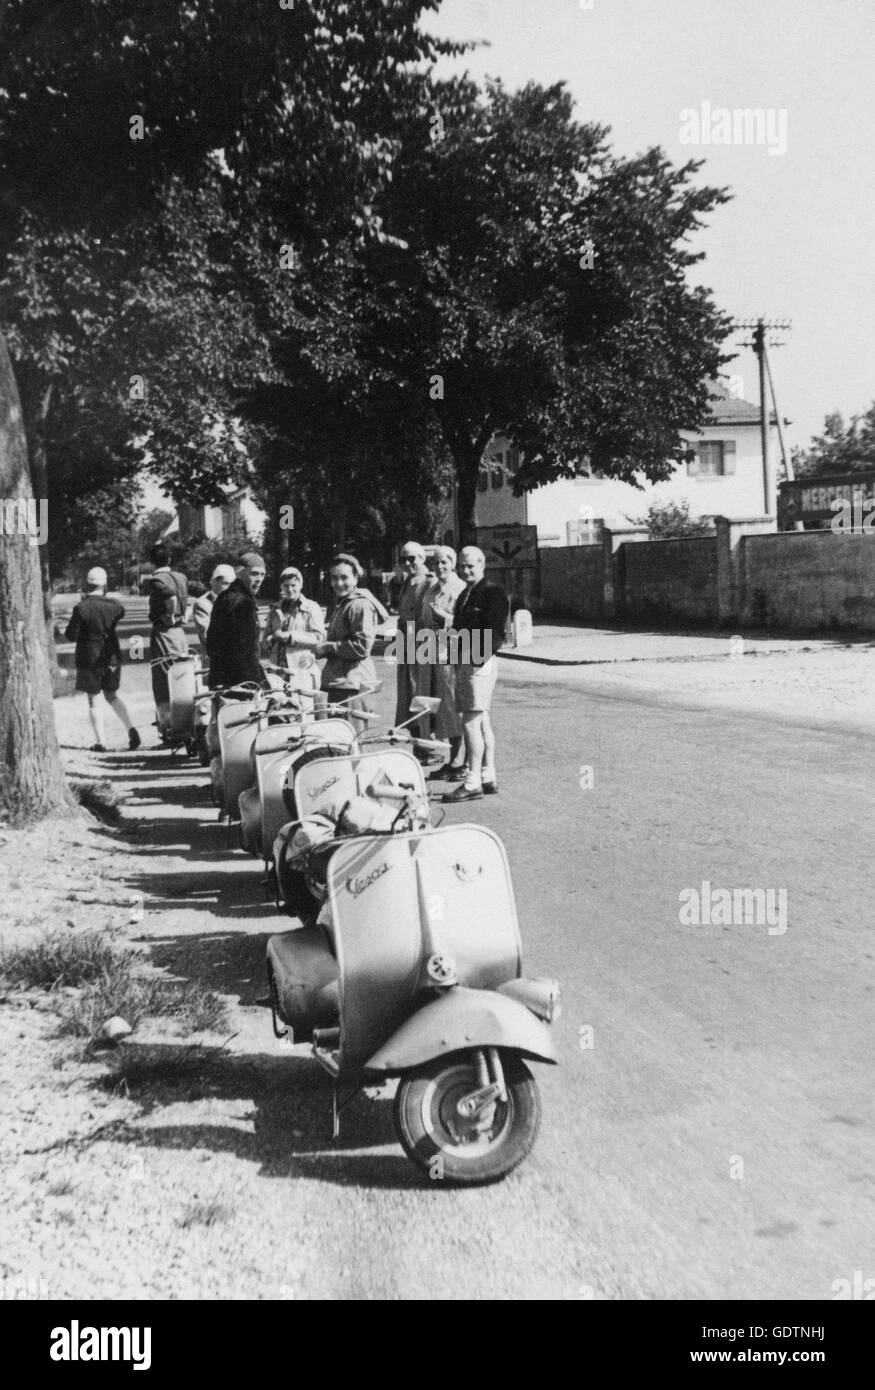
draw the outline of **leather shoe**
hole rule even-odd
[[[482,799],[483,793],[480,787],[472,789],[467,787],[463,783],[452,792],[445,793],[442,799],[444,803],[458,803]]]
[[[498,788],[497,781],[487,781],[483,780],[482,785],[483,795],[494,795],[498,793]]]
[[[427,780],[432,781],[437,781],[441,780],[448,781],[455,781],[462,780],[464,776],[464,768],[457,767],[450,763],[443,763],[428,774]]]

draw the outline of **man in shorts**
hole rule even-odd
[[[456,667],[456,708],[462,719],[466,753],[467,775],[455,790],[444,795],[444,802],[462,802],[481,798],[485,794],[496,794],[498,789],[495,768],[495,740],[490,717],[490,711],[497,674],[497,658],[495,654],[504,642],[509,606],[507,595],[501,586],[487,582],[484,576],[485,556],[477,546],[465,546],[459,554],[458,571],[466,586],[456,601],[452,623],[457,651],[463,648],[463,641],[470,644],[467,653],[471,660]]]
[[[129,749],[140,747],[140,737],[118,692],[121,674],[121,653],[116,628],[125,611],[121,603],[106,596],[107,576],[105,569],[94,567],[87,574],[83,598],[74,608],[65,633],[66,640],[75,641],[76,689],[88,695],[89,715],[96,740],[90,751],[106,752],[101,694],[128,731]]]

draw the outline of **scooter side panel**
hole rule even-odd
[[[555,1064],[557,1059],[551,1029],[517,1001],[493,992],[455,987],[415,1012],[397,1030],[363,1065],[364,1070],[395,1074],[451,1053],[481,1047],[505,1048],[532,1059]]]
[[[293,759],[292,751],[285,746],[271,753],[256,757],[257,790],[260,810],[259,814],[258,847],[263,854],[267,854],[281,828],[288,820],[288,813],[283,796],[284,779]]]
[[[240,793],[252,785],[251,751],[257,731],[257,721],[242,723],[232,727],[226,731],[222,761],[225,810],[232,820],[237,819],[239,812],[238,800]]]
[[[167,669],[170,706],[170,730],[172,735],[182,740],[191,737],[193,728],[194,703],[196,690],[195,657],[191,656],[174,662]]]
[[[340,980],[340,1005],[341,1027],[340,1064],[342,1070],[356,1070],[370,1057],[385,1037],[395,1031],[410,1010],[419,986],[422,952],[415,869],[409,836],[354,837],[338,846],[329,862],[327,878]]]

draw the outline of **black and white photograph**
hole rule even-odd
[[[681,1318],[664,1365],[834,1363],[859,1319],[822,1306],[875,1300],[875,925],[869,873],[875,817],[875,107],[871,0],[147,0],[0,0],[0,1319],[47,1305],[32,1364],[105,1362],[168,1373],[171,1306],[235,1303],[545,1301],[626,1305],[619,1334],[643,1360],[645,1304]],[[581,1336],[608,1339],[601,1315],[582,1309]]]

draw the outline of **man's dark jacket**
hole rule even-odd
[[[78,670],[94,670],[109,667],[118,667],[121,663],[121,653],[116,627],[125,612],[124,607],[116,600],[104,595],[95,594],[84,598],[75,605],[65,632],[66,639],[76,641],[75,665]]]
[[[483,577],[469,589],[464,590],[457,599],[452,620],[452,628],[458,632],[480,633],[480,647],[485,659],[500,648],[505,640],[509,603],[507,595],[502,587],[488,582]]]
[[[238,578],[223,592],[218,595],[213,606],[206,638],[206,648],[210,659],[209,676],[209,688],[233,685],[246,681],[253,681],[261,685],[265,674],[258,658],[260,635],[256,600],[247,586]]]

